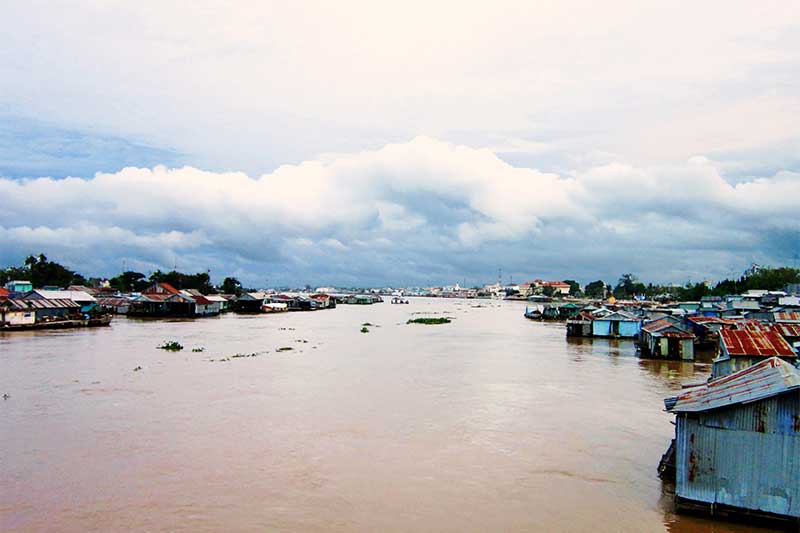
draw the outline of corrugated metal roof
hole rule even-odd
[[[682,336],[693,337],[694,335],[672,321],[665,319],[662,319],[647,323],[642,327],[642,331],[646,331],[651,334],[662,334],[665,336]],[[669,330],[675,330],[670,332]]]
[[[83,291],[61,290],[50,290],[36,289],[27,294],[27,296],[34,294],[46,299],[54,300],[55,299],[61,300],[68,299],[68,300],[84,302],[89,301],[93,302],[96,301],[93,296]]]
[[[796,322],[800,323],[800,312],[778,312],[774,314],[774,318],[776,322]]]
[[[97,299],[98,304],[102,306],[115,306],[115,307],[128,305],[132,302],[125,298],[107,298],[101,297]]]
[[[52,299],[38,298],[34,299],[20,298],[12,298],[5,301],[9,306],[19,310],[38,309],[77,309],[81,307],[80,305],[69,299]]]
[[[721,329],[720,334],[720,340],[724,346],[724,350],[732,356],[796,357],[795,352],[783,337],[774,331],[762,331],[749,328],[747,329]]]
[[[736,323],[734,321],[720,318],[713,316],[691,316],[686,319],[699,325],[712,324],[718,324],[733,325]]]
[[[665,407],[672,412],[699,412],[768,398],[800,388],[800,370],[779,358],[773,357],[743,370],[712,380],[705,384],[687,389],[676,397],[665,399]]]

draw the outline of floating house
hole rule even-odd
[[[630,338],[635,338],[639,336],[642,322],[640,318],[632,314],[625,311],[617,311],[601,316],[595,317],[592,323],[592,336],[597,337]]]
[[[708,347],[717,346],[719,341],[719,331],[725,328],[732,328],[736,325],[735,321],[707,315],[695,315],[687,318],[687,325],[695,335],[697,340],[697,345]]]
[[[694,343],[695,335],[687,329],[671,320],[662,319],[642,325],[639,343],[640,352],[643,356],[648,357],[688,360],[694,360]]]
[[[137,297],[132,300],[128,313],[131,316],[160,317],[190,317],[195,316],[195,301],[183,294],[168,283],[160,282],[150,286]]]
[[[794,365],[797,355],[790,344],[778,333],[774,331],[762,331],[746,326],[742,329],[722,329],[720,333],[718,357],[713,360],[712,379],[714,379],[745,369],[761,362],[766,358],[775,357],[781,358]]]
[[[567,319],[566,324],[566,332],[567,336],[580,337],[592,337],[592,325],[594,318],[590,312],[585,311],[581,311],[577,316]]]
[[[236,299],[234,306],[234,311],[241,313],[258,313],[262,312],[262,307],[269,297],[268,293],[261,291],[253,291],[255,292],[244,293]]]
[[[4,317],[0,321],[10,326],[26,325],[49,322],[75,316],[82,318],[80,305],[68,299],[22,298],[9,298],[0,302],[5,310]]]
[[[10,327],[29,326],[35,324],[36,320],[36,315],[35,310],[27,305],[25,301],[14,299],[3,299],[0,303],[0,327]]]
[[[230,308],[230,302],[227,298],[222,295],[218,294],[214,294],[212,295],[206,295],[205,298],[212,302],[216,302],[219,306],[219,312],[227,312]]]
[[[25,299],[37,299],[60,300],[71,300],[81,306],[90,306],[97,303],[97,301],[95,297],[83,291],[63,290],[54,290],[34,289],[25,294]]]
[[[800,383],[800,371],[784,360],[772,356],[749,367],[685,390],[678,396],[665,399],[666,410],[676,415],[675,443],[676,503],[679,510],[704,510],[716,515],[753,515],[787,520],[795,524],[800,515]]]
[[[105,313],[118,314],[127,314],[130,308],[131,300],[127,298],[119,297],[97,297],[97,306]]]

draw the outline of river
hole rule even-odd
[[[686,382],[704,380],[710,371],[709,361],[692,363],[639,360],[630,341],[566,339],[563,323],[534,323],[522,317],[524,306],[514,302],[450,300],[412,298],[409,305],[344,306],[319,312],[164,321],[116,318],[111,327],[68,331],[0,333],[0,392],[11,396],[0,402],[0,528],[4,531],[509,531],[753,531],[744,526],[673,514],[671,491],[656,476],[656,466],[673,433],[672,416],[664,412],[662,400]],[[445,315],[455,319],[445,325],[406,325],[408,318]],[[155,347],[168,339],[185,345],[183,352],[167,352]]]

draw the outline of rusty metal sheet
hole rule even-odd
[[[795,352],[783,337],[774,331],[762,331],[749,328],[735,330],[723,328],[720,332],[720,341],[724,346],[725,351],[732,356],[796,357]]]
[[[800,388],[800,370],[779,358],[774,357],[761,362],[746,369],[711,380],[705,384],[686,389],[679,396],[665,399],[665,407],[672,412],[700,412],[768,398]]]

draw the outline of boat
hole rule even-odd
[[[526,309],[524,314],[525,318],[527,318],[533,320],[541,320],[542,318],[542,313],[538,308],[534,308],[530,309],[526,306]]]

